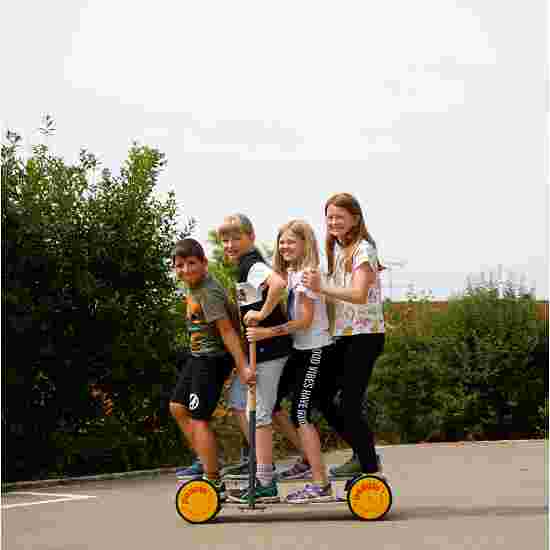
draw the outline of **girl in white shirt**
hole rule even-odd
[[[318,431],[311,421],[312,403],[319,398],[321,373],[329,360],[329,348],[332,342],[329,333],[329,325],[325,303],[322,295],[305,288],[301,281],[303,273],[309,269],[317,269],[319,265],[319,251],[313,230],[306,222],[296,219],[283,226],[279,231],[274,254],[273,266],[275,270],[287,279],[288,297],[288,313],[289,321],[285,324],[268,328],[258,327],[247,327],[247,337],[249,341],[257,341],[285,334],[291,334],[293,339],[293,350],[285,368],[294,373],[293,396],[291,412],[292,419],[297,428],[307,460],[311,466],[313,482],[302,489],[287,496],[287,502],[296,503],[332,500],[331,486],[327,478],[326,470],[321,454],[321,447]]]
[[[377,473],[380,469],[375,451],[374,438],[362,409],[363,400],[376,360],[383,351],[385,335],[380,273],[383,268],[379,263],[376,244],[367,230],[364,216],[358,201],[349,193],[340,193],[330,197],[325,206],[327,231],[326,248],[328,264],[328,277],[324,282],[318,270],[306,271],[302,279],[305,287],[325,297],[333,309],[332,334],[335,338],[335,351],[343,376],[339,380],[334,369],[328,369],[323,381],[324,387],[333,391],[323,392],[321,407],[324,415],[329,423],[354,450],[354,456],[351,461],[331,471],[332,475],[345,477],[361,473]],[[343,406],[337,407],[333,394],[343,386]]]

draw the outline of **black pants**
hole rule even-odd
[[[311,414],[319,395],[321,385],[322,371],[329,362],[331,356],[330,351],[331,346],[307,350],[293,350],[288,363],[294,371],[294,386],[292,392],[293,396],[291,410],[291,419],[296,427],[302,425],[311,423]]]
[[[377,465],[373,434],[369,427],[367,419],[362,410],[363,401],[376,359],[383,352],[385,338],[383,333],[375,334],[361,334],[337,338],[335,345],[331,346],[333,355],[329,364],[324,368],[321,380],[321,410],[330,426],[347,442],[357,454],[364,472],[372,473],[377,471]],[[335,397],[341,391],[341,401],[337,403]]]

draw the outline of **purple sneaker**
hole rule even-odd
[[[304,462],[302,458],[300,458],[289,469],[283,471],[278,474],[277,478],[282,481],[286,480],[305,479],[311,479],[312,475],[311,466]]]
[[[316,484],[306,484],[304,488],[291,493],[286,498],[286,502],[293,504],[300,504],[312,502],[325,502],[334,500],[330,483],[324,487]]]

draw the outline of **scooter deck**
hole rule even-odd
[[[329,482],[346,481],[352,479],[357,476],[362,474],[357,473],[346,476],[334,476],[330,474],[330,469],[334,466],[339,466],[337,465],[327,465],[327,478]],[[275,477],[277,483],[294,483],[303,482],[307,483],[313,481],[311,476],[304,478],[291,479],[285,478],[281,479],[276,474]],[[244,475],[232,475],[222,476],[224,481],[248,481],[248,474]],[[385,477],[383,473],[379,471],[376,475],[383,477]]]
[[[282,479],[275,477],[277,484],[285,484],[308,483],[312,483],[314,478],[310,477],[293,479],[284,478]],[[358,476],[354,475],[345,477],[339,476],[337,477],[333,476],[327,476],[327,481],[332,482],[347,481]],[[248,482],[248,477],[240,477],[222,478],[224,482]]]
[[[227,500],[221,503],[222,508],[230,506],[233,507],[239,507],[252,510],[257,509],[263,509],[267,507],[277,506],[275,507],[284,506],[296,507],[305,506],[309,507],[313,506],[331,504],[347,504],[346,496],[344,495],[334,495],[331,500],[308,502],[295,503],[284,500],[280,500],[275,502],[256,502],[254,508],[252,508],[246,503]]]
[[[301,478],[299,479],[276,479],[277,484],[284,495],[294,486],[303,486],[309,483],[313,483],[312,478]],[[224,482],[226,486],[227,490],[242,490],[248,488],[248,478],[234,478],[228,479],[224,478]],[[357,476],[341,477],[328,476],[328,481],[333,485],[333,489],[347,483]]]

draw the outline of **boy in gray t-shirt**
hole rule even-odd
[[[209,423],[220,397],[224,382],[231,372],[235,363],[241,381],[246,384],[254,382],[243,349],[239,335],[235,328],[238,318],[233,309],[222,286],[207,273],[208,262],[201,245],[193,239],[185,239],[177,243],[173,261],[177,276],[186,283],[188,290],[186,301],[186,315],[191,344],[190,349],[191,353],[181,372],[170,403],[170,410],[190,446],[199,457],[204,467],[204,476],[215,485],[220,494],[220,499],[225,499],[225,487],[220,479],[216,440]]]
[[[186,296],[187,310],[187,328],[190,336],[191,346],[191,354],[197,357],[209,357],[225,355],[228,353],[226,349],[221,335],[216,325],[218,319],[227,318],[231,308],[224,289],[212,276],[206,274],[203,280],[195,287],[190,287]]]

